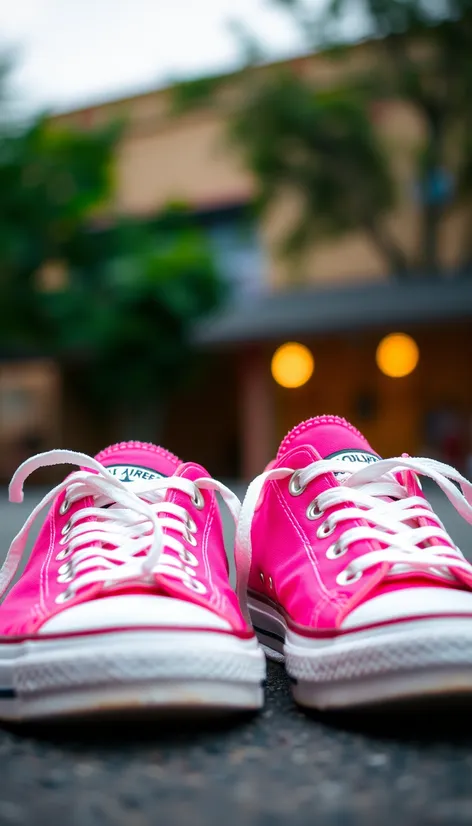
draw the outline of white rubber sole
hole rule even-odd
[[[0,719],[7,721],[37,720],[47,718],[110,714],[114,712],[147,713],[169,711],[238,711],[259,709],[263,703],[263,682],[265,678],[265,658],[256,640],[244,640],[230,635],[205,631],[159,631],[114,632],[56,639],[41,638],[23,643],[0,645]]]
[[[441,696],[457,694],[472,694],[472,617],[432,618],[405,621],[361,631],[353,631],[333,638],[317,639],[301,636],[288,629],[282,616],[272,607],[251,598],[249,602],[250,613],[258,638],[270,659],[284,660],[286,669],[293,682],[293,697],[300,705],[321,710],[338,709],[415,700],[429,696]]]

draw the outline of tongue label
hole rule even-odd
[[[122,482],[126,483],[130,483],[142,481],[148,481],[159,478],[164,478],[164,474],[158,472],[153,469],[141,466],[124,464],[119,464],[106,467],[108,472]]]
[[[377,455],[361,449],[353,449],[347,450],[348,449],[335,452],[326,457],[328,459],[336,459],[345,462],[347,466],[352,465],[368,464],[379,461],[380,457]]]

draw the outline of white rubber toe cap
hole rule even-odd
[[[429,616],[434,617],[453,614],[472,614],[472,592],[461,591],[440,587],[416,587],[389,592],[376,596],[357,607],[346,617],[342,624],[342,629],[351,629],[382,622],[411,617]]]
[[[47,620],[38,633],[66,633],[120,627],[162,627],[203,628],[227,630],[231,627],[229,623],[209,610],[193,603],[168,597],[148,595],[120,595],[74,605]]]

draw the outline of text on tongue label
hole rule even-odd
[[[379,461],[379,457],[366,451],[355,449],[350,450],[343,450],[333,453],[326,457],[328,459],[335,459],[352,463],[365,463],[367,464]]]
[[[108,472],[113,476],[118,478],[122,482],[147,481],[159,478],[163,478],[163,474],[149,468],[132,465],[126,465],[115,465],[107,467]]]

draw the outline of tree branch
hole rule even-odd
[[[367,234],[371,241],[378,250],[388,265],[391,276],[399,280],[405,280],[409,278],[411,274],[411,269],[407,258],[405,254],[386,228],[380,222],[373,218],[366,218],[363,223]]]

